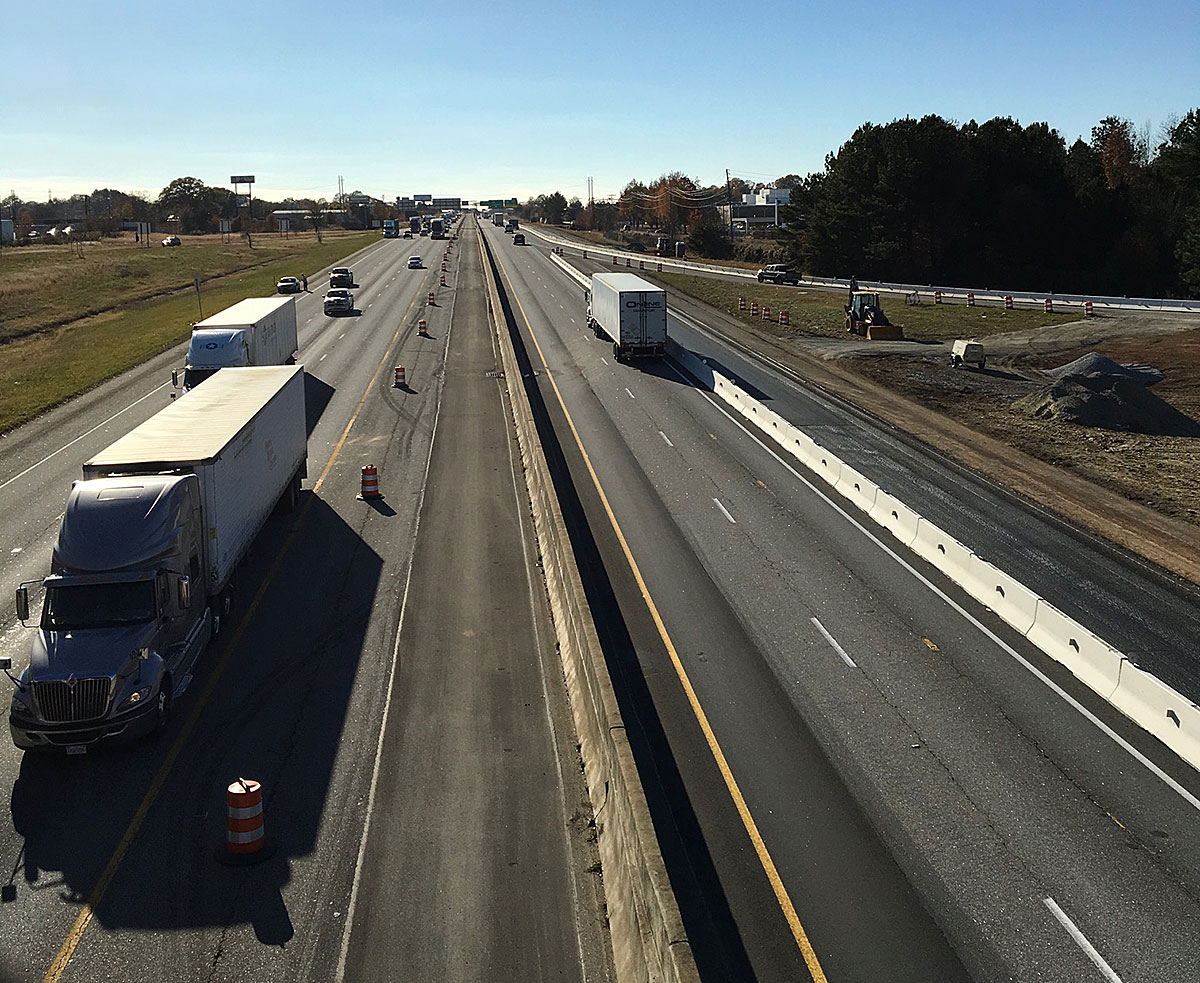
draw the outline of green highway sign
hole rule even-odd
[[[510,198],[508,199],[497,199],[480,201],[480,207],[489,208],[495,209],[509,207],[516,207],[518,203],[517,198]]]

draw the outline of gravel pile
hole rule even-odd
[[[1139,378],[1109,373],[1093,373],[1086,375],[1067,374],[1047,388],[1018,400],[1016,405],[1036,418],[1066,422],[1113,431],[1165,436],[1200,436],[1200,425],[1151,392]]]
[[[1059,379],[1070,377],[1085,377],[1095,375],[1101,375],[1132,379],[1148,387],[1164,380],[1164,373],[1155,366],[1140,363],[1120,364],[1094,350],[1067,364],[1054,369],[1047,370],[1047,375]]]

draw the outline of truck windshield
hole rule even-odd
[[[194,388],[217,372],[219,370],[215,368],[204,369],[186,368],[184,376],[184,389],[190,389]]]
[[[49,630],[63,630],[110,627],[120,625],[148,622],[156,618],[155,587],[153,580],[51,587],[47,590],[42,619],[42,627]]]

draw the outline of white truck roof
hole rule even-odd
[[[592,276],[615,290],[623,292],[636,291],[663,291],[662,287],[657,286],[631,273],[597,273]]]
[[[303,373],[303,366],[250,366],[218,372],[200,386],[191,390],[84,463],[84,472],[147,463],[196,463],[214,459],[294,377]]]
[[[242,300],[230,307],[195,324],[192,329],[246,325],[255,323],[279,309],[295,302],[295,298],[291,296],[278,296],[262,298],[250,298]]]

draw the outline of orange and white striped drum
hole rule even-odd
[[[227,787],[227,819],[226,852],[233,854],[243,855],[259,853],[266,844],[261,784],[255,780],[239,779]]]

